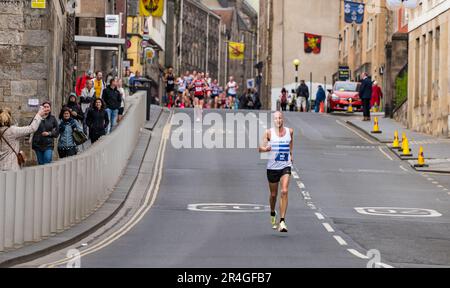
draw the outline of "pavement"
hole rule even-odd
[[[392,119],[380,116],[378,117],[380,129],[383,134],[374,134],[370,132],[373,130],[373,122],[365,122],[361,121],[361,117],[352,117],[346,120],[348,124],[350,124],[376,141],[391,147],[393,142],[395,130],[399,132],[399,137],[401,142],[402,133],[404,132],[409,140],[412,157],[401,157],[402,151],[392,150],[397,156],[406,161],[413,167],[418,163],[417,160],[420,147],[424,147],[424,154],[428,167],[419,168],[415,168],[417,171],[443,173],[450,173],[450,139],[446,138],[440,138],[409,130],[399,123]]]
[[[0,267],[9,267],[38,258],[53,252],[58,251],[76,243],[99,230],[116,216],[123,207],[126,200],[129,196],[130,191],[136,184],[138,174],[142,167],[145,163],[144,156],[152,152],[148,153],[152,136],[152,132],[157,125],[160,118],[164,113],[162,108],[157,106],[151,106],[151,120],[146,122],[145,127],[141,132],[133,153],[117,185],[108,200],[91,215],[78,224],[63,232],[36,243],[28,243],[21,248],[0,253]]]
[[[443,174],[437,175],[415,171],[394,155],[386,146],[376,142],[346,123],[347,117],[306,113],[286,113],[286,126],[295,129],[294,153],[295,167],[289,190],[289,206],[287,218],[289,233],[281,234],[271,229],[267,208],[268,192],[265,167],[266,163],[254,149],[176,149],[171,141],[183,133],[197,134],[191,110],[175,111],[191,115],[190,126],[173,126],[163,145],[156,162],[158,169],[140,171],[139,186],[148,185],[148,191],[134,199],[134,206],[126,204],[127,209],[117,221],[116,229],[79,242],[74,247],[81,252],[80,267],[90,267],[225,268],[353,267],[450,267],[450,178]],[[65,267],[66,263],[62,257],[64,250],[25,264],[19,267]],[[247,135],[251,132],[248,126],[240,128],[238,133]]]

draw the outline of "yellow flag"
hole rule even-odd
[[[245,45],[244,43],[230,42],[229,43],[229,59],[232,60],[244,60]]]
[[[164,0],[139,0],[139,5],[140,15],[146,17],[150,16],[157,17],[162,17],[164,12]]]

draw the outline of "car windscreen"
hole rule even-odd
[[[350,82],[348,83],[336,83],[335,88],[334,90],[337,91],[357,92],[360,84],[356,83]]]

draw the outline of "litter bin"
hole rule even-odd
[[[150,120],[150,116],[151,106],[155,102],[152,95],[152,87],[155,85],[153,80],[145,78],[139,78],[135,80],[132,86],[131,85],[130,90],[133,94],[139,91],[146,91],[147,97],[147,99],[146,120],[148,121]]]

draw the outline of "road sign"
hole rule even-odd
[[[362,208],[353,208],[359,213],[365,215],[375,216],[398,217],[420,217],[425,218],[436,217],[440,217],[443,215],[438,212],[434,210],[418,208],[404,208],[382,207],[366,207]]]
[[[119,15],[105,15],[105,34],[107,35],[111,35],[115,36],[119,35]]]
[[[31,3],[31,8],[38,9],[45,9],[46,7],[46,0],[32,0]]]
[[[265,212],[269,211],[269,207],[267,206],[255,204],[241,204],[219,203],[205,203],[203,204],[192,204],[188,205],[188,210],[192,211],[203,212],[229,213],[256,213]]]

